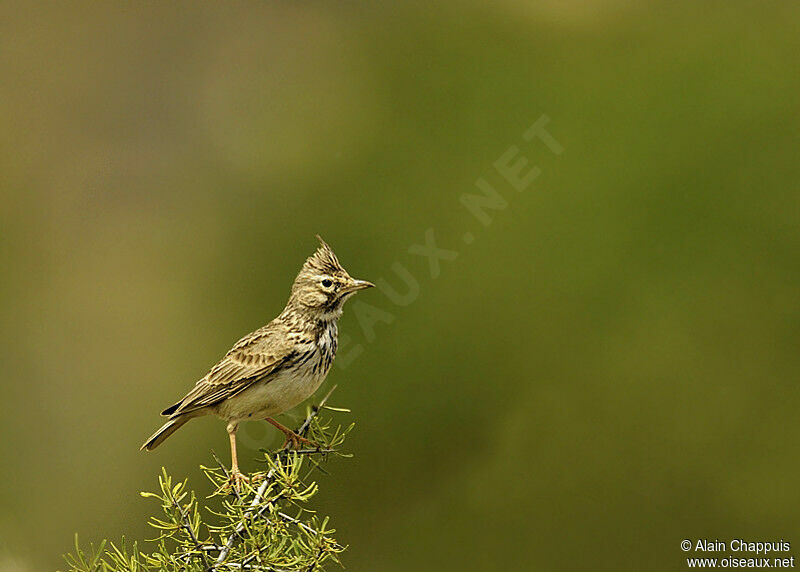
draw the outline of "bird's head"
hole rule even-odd
[[[341,315],[343,303],[351,296],[361,290],[375,286],[369,282],[352,278],[339,262],[331,247],[317,234],[320,245],[314,254],[307,259],[293,284],[290,302],[299,305],[305,309],[323,317],[337,318]]]

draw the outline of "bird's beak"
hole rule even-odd
[[[356,280],[354,279],[348,286],[344,288],[344,293],[349,293],[373,287],[375,286],[372,283],[364,280]]]

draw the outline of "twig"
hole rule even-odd
[[[217,559],[207,570],[210,572],[216,569],[216,567],[223,563],[236,541],[240,536],[245,527],[245,519],[252,514],[256,507],[260,503],[272,477],[272,471],[270,471],[265,478],[264,482],[260,486],[248,509],[244,514],[242,520],[228,539],[225,545],[222,549]]]
[[[194,550],[200,549],[200,554],[205,564],[208,562],[206,553],[201,548],[205,545],[200,542],[194,532],[188,517],[188,505],[186,510],[180,507],[173,497],[172,501],[174,507],[178,509],[181,515],[181,525],[187,533],[194,544]]]
[[[311,527],[300,521],[282,512],[278,512],[278,515],[285,520],[297,525],[299,527],[315,535],[319,535],[319,532]]]
[[[318,405],[312,407],[311,411],[304,422],[295,433],[302,435],[308,428],[313,420],[318,414],[321,409],[325,406],[325,404],[333,392],[337,387],[335,384],[323,398]]]
[[[337,449],[302,449],[300,450],[293,450],[294,453],[300,455],[306,455],[323,454],[336,453],[340,451]]]

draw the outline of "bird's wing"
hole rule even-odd
[[[215,405],[233,396],[278,369],[292,357],[293,347],[280,323],[274,322],[246,336],[237,342],[224,358],[211,369],[179,403],[165,411],[171,418],[193,411]]]

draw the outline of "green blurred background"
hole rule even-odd
[[[678,570],[686,567],[678,543],[685,538],[789,540],[800,548],[800,425],[800,351],[800,137],[800,5],[795,2],[635,2],[623,0],[498,1],[492,2],[155,4],[4,2],[0,8],[0,225],[3,391],[0,500],[0,570],[18,572],[56,569],[77,530],[83,539],[153,537],[144,522],[154,507],[136,492],[153,488],[160,465],[204,487],[198,464],[210,462],[209,448],[228,456],[223,423],[207,418],[190,423],[151,455],[137,449],[159,423],[158,411],[178,398],[239,336],[267,322],[282,309],[292,279],[322,233],[354,276],[405,287],[391,266],[398,262],[420,282],[418,299],[401,308],[377,289],[358,298],[393,317],[368,334],[348,306],[340,328],[362,355],[328,377],[339,386],[333,403],[354,409],[353,461],[337,461],[323,480],[318,508],[334,518],[349,570]],[[485,229],[460,203],[481,176],[509,201]],[[542,174],[529,189],[517,194],[492,165],[513,144]],[[460,253],[432,279],[426,258],[408,252],[429,228],[440,246]],[[242,429],[244,468],[256,469],[254,446],[279,446],[278,432],[250,423]],[[564,150],[560,156],[521,135],[541,115]]]

